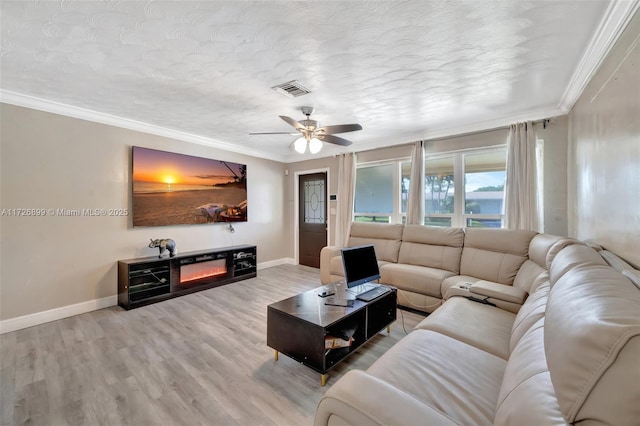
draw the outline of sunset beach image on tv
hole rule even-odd
[[[198,157],[133,146],[133,171],[132,175],[133,187],[133,227],[208,223],[217,222],[247,222],[247,165],[225,161]]]

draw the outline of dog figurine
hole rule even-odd
[[[176,254],[176,245],[174,240],[170,239],[152,239],[148,247],[152,248],[159,247],[159,258],[162,258],[165,250],[169,250],[169,256],[173,258]]]

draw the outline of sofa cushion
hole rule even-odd
[[[433,408],[411,395],[361,370],[350,370],[325,393],[318,405],[314,421],[315,426],[327,425],[340,426],[373,424],[386,425],[413,425],[422,424],[444,426],[455,426],[460,424],[455,422],[444,413]]]
[[[515,317],[511,332],[509,348],[511,353],[516,345],[528,330],[537,322],[544,317],[547,302],[550,289],[550,285],[547,272],[543,275],[546,277],[544,284],[539,285],[535,291],[529,296]]]
[[[526,260],[522,265],[518,271],[515,278],[513,283],[513,287],[521,289],[529,293],[533,292],[536,289],[532,287],[538,277],[544,274],[547,274],[547,269],[539,265],[531,260]]]
[[[564,419],[570,423],[588,421],[592,423],[621,425],[636,424],[640,418],[640,367],[640,291],[626,278],[608,266],[590,264],[577,256],[571,256],[577,265],[566,272],[552,285],[545,314],[544,347],[552,382]],[[577,246],[569,246],[557,256],[554,263],[559,261],[564,252]],[[585,246],[584,247],[599,257],[598,253]],[[590,258],[586,251],[584,256]]]
[[[427,330],[414,330],[390,349],[369,368],[367,372],[413,396],[417,399],[443,413],[460,425],[492,425],[500,386],[506,364],[505,360],[442,334]],[[360,393],[367,390],[359,388]]]
[[[566,273],[580,265],[607,265],[604,259],[593,249],[585,245],[571,245],[562,250],[555,258],[549,269],[550,282],[552,286]]]
[[[600,250],[599,253],[611,267],[615,269],[616,271],[621,272],[624,270],[631,270],[635,268],[614,253],[610,251],[606,250]]]
[[[414,329],[429,330],[443,334],[506,360],[509,356],[509,348],[510,334],[515,317],[513,313],[491,306],[471,301],[463,297],[453,297],[417,325]]]
[[[455,274],[459,274],[461,252],[464,240],[464,232],[462,228],[450,228],[416,225],[406,225],[403,234],[403,240],[400,249],[398,262],[406,264],[416,265],[448,270]]]
[[[537,232],[517,230],[496,229],[466,228],[464,246],[461,257],[460,274],[473,276],[485,280],[496,282],[502,284],[511,285],[520,267],[528,257],[528,250],[531,239],[535,236]]]
[[[432,296],[442,298],[441,289],[441,285],[445,278],[455,275],[453,273],[445,270],[414,265],[389,263],[381,267],[381,282],[392,285],[401,289]]]
[[[636,270],[634,269],[632,270],[626,269],[622,271],[622,274],[630,280],[634,285],[640,289],[640,270]]]
[[[534,425],[567,424],[564,420],[554,393],[544,353],[544,318],[540,318],[527,332],[522,338],[511,355],[507,364],[499,395],[495,418],[494,425]]]
[[[378,260],[390,262],[397,262],[402,236],[404,226],[401,224],[383,224],[373,223],[353,222],[351,226],[351,231],[349,241],[349,247],[373,244],[375,248],[376,255]]]
[[[578,241],[570,238],[541,233],[534,236],[531,241],[529,246],[528,253],[529,258],[537,264],[547,270],[556,256],[565,246],[578,243]]]

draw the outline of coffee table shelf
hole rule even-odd
[[[369,340],[396,320],[397,299],[395,287],[388,287],[392,290],[370,302],[355,300],[353,307],[348,307],[325,305],[325,299],[318,296],[318,288],[269,305],[267,315],[267,345],[275,350],[275,360],[281,353],[320,373],[323,387],[326,382],[327,372]],[[327,336],[348,339],[351,335],[354,339],[349,347],[325,349],[325,340]],[[354,298],[342,288],[338,287],[336,296],[342,298]]]

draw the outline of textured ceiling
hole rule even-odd
[[[562,111],[563,97],[612,1],[359,1],[269,2],[227,1],[196,2],[178,1],[63,1],[1,1],[1,87],[4,96],[19,94],[199,136],[207,143],[284,161],[302,159],[289,149],[294,136],[248,136],[249,132],[287,131],[291,129],[278,115],[304,119],[298,107],[308,105],[316,108],[313,118],[325,124],[361,123],[363,131],[339,135],[353,141],[352,150],[409,142],[420,138],[513,119],[535,119]],[[271,86],[296,79],[313,92],[292,100],[272,90]],[[342,152],[348,149],[325,146],[321,154]]]

